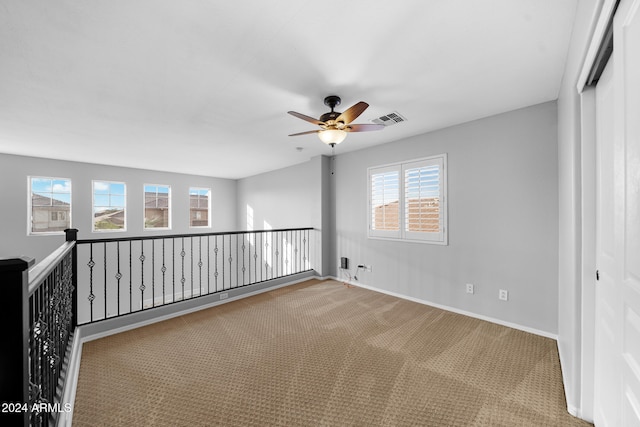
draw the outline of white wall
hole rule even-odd
[[[0,193],[1,197],[0,222],[0,257],[12,257],[18,255],[25,255],[36,258],[37,263],[64,242],[64,235],[46,236],[27,236],[28,218],[28,176],[46,176],[72,179],[72,227],[79,229],[79,239],[123,237],[158,234],[171,234],[234,230],[236,225],[236,181],[225,179],[119,167],[0,154]],[[92,180],[106,180],[127,182],[127,232],[92,233]],[[143,230],[143,184],[166,184],[171,186],[172,196],[172,230],[154,231]],[[189,202],[188,189],[192,187],[210,187],[212,191],[212,229],[189,229]]]
[[[582,324],[583,311],[581,304],[583,298],[588,296],[583,294],[583,284],[581,257],[582,243],[581,155],[581,134],[580,99],[576,86],[596,18],[602,5],[602,0],[585,0],[578,2],[571,41],[567,56],[564,76],[558,100],[558,152],[559,174],[559,243],[558,342],[568,409],[572,414],[590,419],[592,411],[592,373],[587,373],[589,366],[583,366],[583,358],[589,358],[587,354],[583,354],[583,333],[592,335],[593,331],[583,331]],[[586,373],[586,381],[581,376]]]
[[[336,242],[336,258],[343,256],[350,258],[352,275],[357,264],[371,264],[372,272],[358,272],[359,281],[365,285],[530,328],[552,335],[557,333],[558,257],[558,184],[556,103],[549,102],[368,149],[339,155],[335,166]],[[448,153],[449,246],[367,239],[367,167],[434,155]],[[508,289],[510,298],[507,303],[498,299],[498,289]],[[465,283],[476,284],[476,294],[470,295],[465,293]]]

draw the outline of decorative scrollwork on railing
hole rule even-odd
[[[80,298],[86,306],[79,306],[80,324],[93,322],[197,297],[221,292],[311,270],[310,253],[310,228],[250,231],[185,235],[171,235],[77,241],[81,261],[79,275],[86,286],[79,290]],[[130,259],[128,268],[120,264],[121,257]],[[103,270],[117,273],[103,276],[93,273]],[[119,283],[129,281],[129,290],[120,287]]]

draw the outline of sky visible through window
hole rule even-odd
[[[31,183],[31,187],[32,193],[57,201],[70,205],[71,203],[71,181],[67,179],[36,178],[32,178]]]
[[[118,182],[93,181],[93,198],[94,220],[93,224],[94,230],[125,230],[126,184]]]

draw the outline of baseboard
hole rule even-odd
[[[453,307],[428,301],[394,292],[374,287],[355,281],[342,279],[331,276],[330,278],[339,282],[340,282],[389,295],[399,298],[422,304],[448,311],[463,315],[497,324],[526,332],[536,335],[552,339],[556,341],[559,340],[557,334],[552,334],[548,332],[522,325],[513,323],[483,315],[463,310]]]
[[[77,387],[82,351],[82,331],[77,327],[74,335],[67,368],[65,385],[62,395],[61,403],[64,408],[66,403],[71,403],[72,412],[60,412],[56,425],[58,427],[71,427],[72,425],[73,412]]]
[[[198,311],[214,307],[223,304],[295,284],[314,278],[318,278],[318,275],[301,273],[299,278],[275,284],[263,283],[263,287],[251,290],[247,287],[228,289],[228,298],[220,299],[219,293],[179,302],[163,307],[155,307],[155,313],[160,313],[164,309],[164,314],[154,315],[152,310],[146,310],[115,318],[103,320],[99,322],[80,326],[83,330],[83,343],[152,324]]]

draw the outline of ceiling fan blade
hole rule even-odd
[[[309,116],[299,113],[292,111],[288,111],[289,114],[301,119],[317,125],[324,125],[325,123]]]
[[[322,130],[313,130],[315,131],[310,131],[302,132],[288,135],[291,136],[297,136],[309,134],[317,133],[321,131]]]
[[[353,124],[348,126],[344,129],[344,130],[348,132],[356,132],[375,131],[384,129],[385,125],[373,124]]]
[[[351,107],[339,115],[335,120],[337,122],[344,122],[345,124],[349,124],[359,116],[362,112],[368,108],[369,104],[361,101]]]

